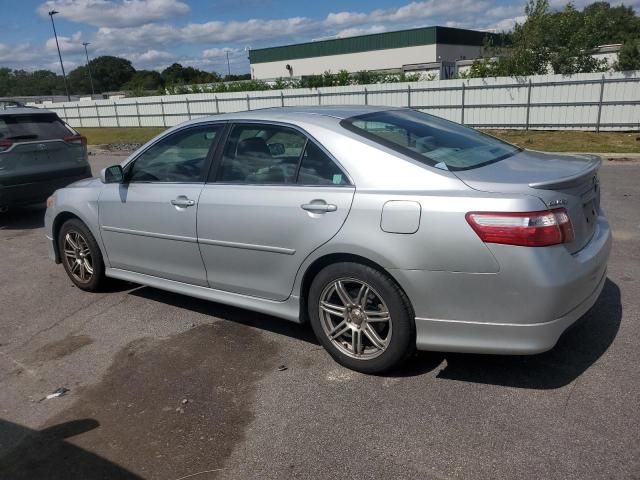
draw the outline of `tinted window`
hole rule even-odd
[[[128,172],[128,179],[132,182],[198,182],[203,181],[207,155],[211,147],[221,131],[222,127],[209,125],[191,128],[173,134],[157,143],[138,157]]]
[[[501,160],[518,152],[520,149],[478,131],[437,117],[413,110],[389,110],[354,117],[341,121],[342,126],[369,139],[429,165],[451,170],[463,170],[477,167]]]
[[[306,142],[306,137],[297,131],[286,127],[267,125],[235,125],[232,130],[225,146],[222,160],[218,174],[217,181],[227,183],[280,184],[295,183],[297,167]]]
[[[348,180],[342,171],[337,166],[317,145],[312,142],[308,142],[302,159],[297,182],[306,185],[344,185],[348,184]]]
[[[77,134],[68,127],[54,114],[34,114],[32,115],[10,115],[0,116],[0,139],[8,140],[21,141],[62,139]]]

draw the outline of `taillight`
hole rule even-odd
[[[76,135],[72,136],[66,137],[63,140],[67,143],[78,145],[86,145],[87,143],[86,137],[85,137],[81,135]]]
[[[0,152],[2,152],[8,150],[13,144],[14,143],[10,140],[4,140],[0,139]]]
[[[574,237],[572,225],[569,216],[564,208],[533,212],[470,212],[466,214],[466,220],[472,228],[484,242],[510,245],[540,247],[571,242]]]

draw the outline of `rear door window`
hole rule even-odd
[[[61,139],[77,134],[61,121],[57,115],[53,114],[34,114],[32,115],[4,115],[0,116],[0,140],[10,140],[14,142]]]
[[[303,155],[298,176],[297,183],[304,185],[348,185],[349,182],[346,176],[342,171],[324,151],[313,142],[308,142]]]
[[[234,126],[226,143],[217,177],[217,182],[230,183],[257,184],[295,184],[298,164],[307,141],[306,137],[295,129],[276,125],[244,125],[240,124]]]

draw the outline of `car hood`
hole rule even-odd
[[[100,179],[96,177],[92,177],[94,178],[90,178],[79,180],[68,185],[64,188],[84,188],[88,187],[95,186],[100,183]]]

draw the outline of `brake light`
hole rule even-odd
[[[65,137],[63,140],[67,143],[86,146],[87,142],[86,137],[85,137],[81,135],[75,135],[73,136]]]
[[[571,221],[567,212],[564,208],[533,212],[470,212],[466,214],[466,220],[483,242],[490,243],[538,247],[573,242],[574,236]]]
[[[0,139],[0,152],[2,152],[8,150],[13,144],[14,143],[10,140],[5,139],[5,140]]]

